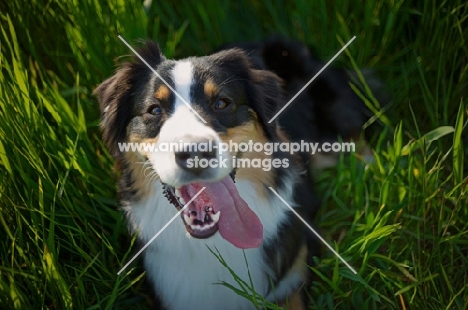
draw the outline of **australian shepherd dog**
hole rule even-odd
[[[304,290],[309,276],[309,267],[320,246],[296,215],[292,213],[287,204],[294,207],[310,224],[318,206],[309,170],[312,161],[308,154],[279,151],[263,152],[234,146],[287,142],[300,140],[317,141],[340,135],[346,139],[359,132],[363,122],[362,103],[349,88],[348,79],[343,72],[328,70],[277,118],[269,122],[288,100],[320,69],[322,64],[300,43],[275,39],[267,42],[230,46],[209,56],[173,60],[165,59],[156,43],[145,42],[138,52],[145,62],[137,57],[119,67],[113,75],[94,90],[100,102],[103,139],[115,161],[120,176],[119,189],[121,206],[126,215],[131,230],[143,244],[147,244],[179,211],[179,215],[142,253],[147,276],[164,309],[254,309],[252,298],[261,297],[289,309],[306,309]],[[122,149],[122,145],[153,145],[153,148]],[[234,290],[258,293],[257,297],[246,298]],[[234,281],[232,272],[245,283]],[[183,144],[193,147],[175,148]],[[243,165],[236,163],[240,159],[244,160]]]

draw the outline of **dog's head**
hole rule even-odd
[[[102,83],[95,91],[101,105],[101,125],[105,143],[118,164],[129,171],[132,189],[139,195],[148,195],[152,187],[147,184],[155,181],[164,184],[166,198],[180,210],[187,202],[192,201],[181,214],[188,232],[196,238],[206,238],[219,231],[222,237],[241,248],[257,247],[262,239],[262,226],[255,214],[240,196],[234,181],[244,179],[260,184],[262,189],[275,183],[275,171],[236,167],[234,158],[250,159],[261,156],[261,160],[272,156],[233,148],[228,149],[223,145],[275,141],[282,139],[278,131],[276,122],[268,123],[277,111],[277,103],[280,96],[280,89],[277,76],[268,71],[253,69],[245,53],[238,49],[225,50],[209,56],[189,58],[177,61],[165,59],[155,43],[147,42],[139,52],[147,64],[136,57],[130,62],[123,64],[112,77]],[[122,149],[122,143],[138,143],[139,149]]]

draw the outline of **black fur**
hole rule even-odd
[[[359,136],[368,117],[369,113],[362,100],[354,93],[349,85],[351,78],[345,71],[328,67],[280,114],[279,119],[280,124],[290,138],[297,141],[301,140],[321,142],[336,141],[339,136],[344,140]],[[325,64],[312,54],[311,50],[305,45],[299,42],[279,37],[273,37],[263,42],[235,43],[226,45],[222,48],[240,48],[246,51],[252,63],[256,68],[270,70],[278,75],[283,80],[284,102],[278,104],[283,107],[305,84],[323,68]]]

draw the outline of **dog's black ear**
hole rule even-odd
[[[238,48],[232,48],[234,49],[224,50],[212,55],[212,59],[227,72],[236,76],[240,80],[246,81],[247,98],[249,98],[249,104],[256,112],[259,123],[263,126],[267,138],[275,140],[276,136],[277,120],[269,122],[277,112],[279,103],[282,102],[283,94],[281,88],[282,80],[273,72],[266,70],[258,70],[256,65],[252,63],[245,51]]]
[[[313,69],[312,56],[307,46],[299,42],[280,37],[273,37],[266,41],[261,51],[261,55],[267,68],[274,72],[288,84],[291,81],[296,78],[307,78],[311,70]]]
[[[111,153],[114,157],[118,157],[118,143],[125,141],[127,127],[132,117],[132,113],[134,96],[138,89],[144,86],[143,81],[150,77],[151,69],[142,61],[136,56],[134,56],[132,62],[124,63],[119,67],[114,75],[103,82],[92,93],[97,96],[100,104],[101,118],[101,128],[103,132],[103,140]],[[138,54],[154,69],[164,58],[161,54],[158,45],[149,41],[144,43],[143,47],[139,49]]]
[[[162,54],[158,44],[152,41],[144,41],[143,46],[137,49],[138,54],[153,68],[160,64],[165,58]],[[138,66],[144,66],[144,69],[149,69],[141,60],[137,55],[134,55],[133,58],[134,63]]]
[[[101,120],[100,126],[103,133],[103,140],[111,154],[117,158],[117,143],[125,139],[126,132],[126,128],[131,119],[132,111],[131,97],[132,89],[132,75],[135,73],[131,64],[123,64],[113,76],[106,80],[95,89],[93,93],[97,96],[100,104]]]
[[[256,95],[253,97],[256,98],[252,103],[255,107],[260,123],[264,126],[265,132],[268,138],[275,138],[278,120],[276,118],[270,124],[270,121],[280,109],[280,105],[284,98],[281,86],[283,82],[277,75],[270,71],[264,70],[258,70],[252,69],[251,73],[255,88]]]

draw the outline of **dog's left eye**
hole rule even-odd
[[[217,100],[215,104],[215,109],[223,109],[227,107],[230,103],[227,99],[223,98],[221,98]]]
[[[148,113],[152,115],[160,115],[162,112],[162,110],[160,106],[156,105],[149,107],[147,114]]]

